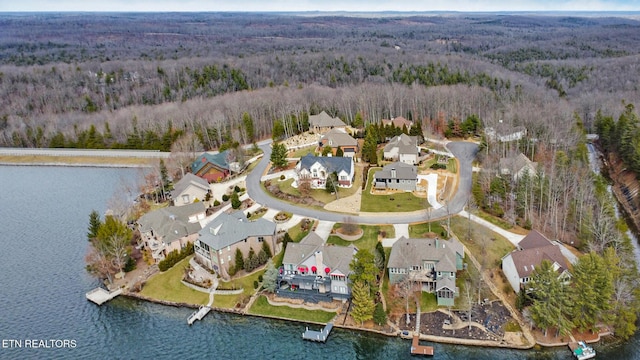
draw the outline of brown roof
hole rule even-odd
[[[385,127],[386,126],[390,124],[398,128],[403,128],[401,127],[405,126],[409,129],[413,124],[413,122],[408,120],[401,116],[390,119],[392,120],[386,119],[382,119],[382,123]]]
[[[309,115],[309,122],[312,127],[345,127],[346,125],[341,119],[337,117],[333,118],[324,111],[317,115]]]
[[[522,250],[545,247],[553,244],[542,234],[536,230],[531,230],[529,234],[522,239],[518,244],[518,248]]]
[[[325,146],[327,145],[331,147],[354,146],[358,146],[357,140],[345,132],[339,129],[332,129],[323,136],[321,140]]]
[[[566,260],[562,254],[559,246],[553,245],[543,246],[545,247],[532,248],[519,251],[515,251],[510,254],[512,258],[517,271],[519,278],[527,277],[534,271],[535,267],[539,266],[542,260],[548,260],[552,263],[557,263],[561,267],[557,269],[557,273],[561,273],[568,268],[567,267]]]

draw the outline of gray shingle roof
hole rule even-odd
[[[318,251],[322,252],[322,260],[324,265],[332,270],[332,272],[337,270],[343,274],[348,275],[351,271],[350,264],[357,249],[352,244],[346,247],[342,246],[328,245],[324,244],[324,240],[318,236],[315,232],[310,232],[307,236],[298,243],[288,243],[283,260],[283,264],[293,264],[295,269]]]
[[[163,242],[169,244],[173,241],[189,235],[197,233],[201,228],[199,221],[189,223],[189,217],[205,212],[205,207],[203,203],[198,202],[191,204],[177,207],[173,206],[159,209],[148,213],[139,218],[137,222],[141,232],[152,231],[157,237],[161,237]]]
[[[342,120],[337,117],[333,118],[324,111],[317,115],[309,115],[309,122],[310,126],[314,127],[345,127],[346,125]]]
[[[384,151],[387,152],[391,151],[394,147],[398,147],[398,154],[418,154],[417,137],[404,134],[400,134],[390,140],[388,144],[384,146]]]
[[[193,162],[191,166],[191,170],[193,173],[197,173],[208,163],[210,163],[221,169],[229,170],[229,165],[227,161],[228,150],[219,153],[213,154],[206,152],[202,154]]]
[[[322,137],[321,141],[326,140],[326,145],[331,147],[346,146],[358,146],[357,140],[345,132],[338,129],[333,129],[328,132]]]
[[[499,161],[500,170],[503,172],[506,171],[509,173],[513,174],[517,173],[521,170],[526,166],[529,166],[533,168],[537,167],[537,163],[533,162],[526,157],[522,152],[517,155],[505,158],[501,158]]]
[[[174,185],[174,190],[171,191],[171,196],[175,199],[191,185],[200,188],[204,191],[208,191],[210,189],[209,185],[207,181],[191,173],[187,173],[183,178]]]
[[[444,277],[436,280],[436,291],[439,291],[445,288],[447,288],[452,291],[455,292],[457,291],[456,287],[455,282],[454,280],[448,277]]]
[[[215,250],[219,250],[253,236],[271,236],[275,234],[276,224],[272,222],[262,218],[252,221],[247,220],[245,215],[240,211],[231,215],[226,213],[222,213],[213,220],[199,232],[199,240]]]
[[[439,239],[422,239],[401,237],[393,244],[389,258],[388,268],[407,268],[414,265],[421,265],[423,261],[437,261],[435,271],[456,271],[456,252],[463,256],[463,247],[455,238],[448,241]]]
[[[401,162],[395,162],[384,166],[382,170],[375,173],[375,177],[376,181],[380,179],[389,179],[412,180],[417,180],[417,170],[415,166],[406,164]],[[391,170],[395,169],[395,178],[393,175]]]
[[[353,160],[349,157],[329,157],[315,156],[308,154],[300,159],[300,168],[308,170],[317,162],[321,165],[326,169],[329,174],[334,172],[339,173],[343,170],[350,174],[353,164]]]

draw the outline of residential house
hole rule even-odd
[[[321,148],[329,146],[332,150],[332,154],[336,156],[337,149],[341,148],[343,152],[343,156],[350,157],[355,157],[358,150],[358,141],[348,134],[342,129],[332,129],[323,136],[321,137],[319,145]]]
[[[570,275],[568,271],[567,262],[561,251],[560,246],[554,244],[550,241],[542,234],[533,229],[529,234],[518,243],[517,249],[502,258],[502,269],[505,276],[516,293],[522,289],[526,289],[526,285],[531,279],[531,275],[535,269],[544,260],[548,260],[553,264],[553,268],[557,271],[560,278],[569,279]]]
[[[142,245],[151,252],[152,257],[156,263],[164,259],[172,250],[179,250],[186,246],[187,244],[196,240],[201,227],[200,221],[205,219],[206,215],[206,210],[203,202],[197,202],[188,205],[167,207],[152,211],[144,215],[138,219],[137,224],[141,237]]]
[[[403,236],[393,244],[389,258],[388,265],[389,280],[391,284],[397,284],[407,280],[420,285],[422,291],[436,294],[438,306],[453,306],[455,297],[459,296],[459,291],[455,284],[457,271],[463,270],[464,247],[457,239],[445,240],[434,238],[407,238]]]
[[[388,144],[384,146],[383,155],[384,159],[388,160],[399,161],[411,165],[416,165],[419,160],[419,150],[417,137],[404,134],[400,134],[390,140]]]
[[[278,279],[278,285],[277,293],[282,296],[300,298],[313,302],[332,300],[349,300],[351,292],[349,284],[350,264],[358,249],[352,245],[345,247],[325,244],[322,238],[312,231],[298,243],[289,243],[285,251],[283,262]]]
[[[213,154],[206,152],[200,155],[191,165],[191,170],[193,174],[204,179],[210,183],[224,180],[230,173],[231,168],[229,159],[231,154],[230,154],[228,150],[222,152]]]
[[[332,117],[324,111],[319,114],[315,115],[309,115],[309,120],[310,130],[316,133],[322,134],[332,129],[337,128],[346,128],[346,124],[342,120],[337,117]]]
[[[324,157],[308,154],[302,157],[296,166],[296,184],[305,179],[310,181],[311,189],[324,188],[329,175],[335,172],[337,174],[338,186],[343,187],[351,187],[353,183],[355,173],[353,159],[349,157]]]
[[[211,194],[211,189],[209,184],[206,180],[191,173],[187,173],[183,178],[174,185],[174,189],[170,192],[172,200],[174,206],[180,206],[190,204],[197,200],[204,201],[208,193]]]
[[[485,134],[489,140],[497,141],[502,142],[508,142],[512,141],[521,140],[527,133],[526,127],[520,126],[512,126],[508,124],[500,122],[496,127],[487,127],[485,130]]]
[[[381,121],[384,127],[391,125],[402,130],[404,126],[408,131],[413,125],[412,121],[408,120],[401,116],[390,119],[382,119]]]
[[[526,157],[523,153],[517,153],[519,154],[510,157],[504,158],[499,159],[500,175],[512,176],[513,180],[517,181],[520,178],[526,173],[528,172],[531,177],[537,175],[537,163],[533,162]]]
[[[411,191],[415,191],[417,183],[417,170],[415,166],[406,164],[402,162],[395,162],[384,166],[381,171],[377,171],[374,176],[374,187],[377,189],[387,189]]]
[[[231,214],[222,213],[200,230],[198,239],[194,244],[195,255],[204,265],[218,273],[224,278],[229,278],[229,267],[235,260],[236,249],[240,249],[245,259],[248,255],[252,247],[256,254],[261,250],[263,242],[267,242],[274,255],[276,251],[276,224],[263,218],[249,222],[242,210]]]

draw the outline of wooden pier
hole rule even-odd
[[[88,300],[93,302],[98,305],[101,305],[106,302],[114,298],[122,293],[122,289],[118,289],[114,291],[110,292],[100,287],[92,290],[86,293],[85,295]]]
[[[411,349],[411,354],[414,355],[418,355],[433,356],[434,354],[434,350],[432,346],[428,346],[420,345],[419,342],[419,335],[414,335],[412,342]]]
[[[308,326],[305,331],[302,335],[302,339],[307,340],[321,342],[325,343],[327,339],[329,334],[333,327],[333,323],[327,323],[325,327],[320,331],[309,330]]]

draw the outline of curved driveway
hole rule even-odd
[[[290,212],[303,216],[326,221],[341,222],[347,217],[351,218],[354,222],[362,224],[391,224],[421,222],[443,218],[456,214],[463,210],[470,194],[472,181],[472,164],[477,151],[477,145],[469,142],[451,142],[446,145],[449,150],[459,161],[459,180],[457,192],[449,203],[441,208],[432,210],[429,217],[426,211],[407,213],[395,213],[391,212],[375,214],[368,213],[364,215],[343,214],[301,207],[277,199],[265,193],[260,184],[261,177],[270,161],[271,150],[270,141],[266,141],[259,144],[260,148],[264,151],[264,156],[258,165],[247,175],[246,182],[248,195],[256,202],[273,209]]]

